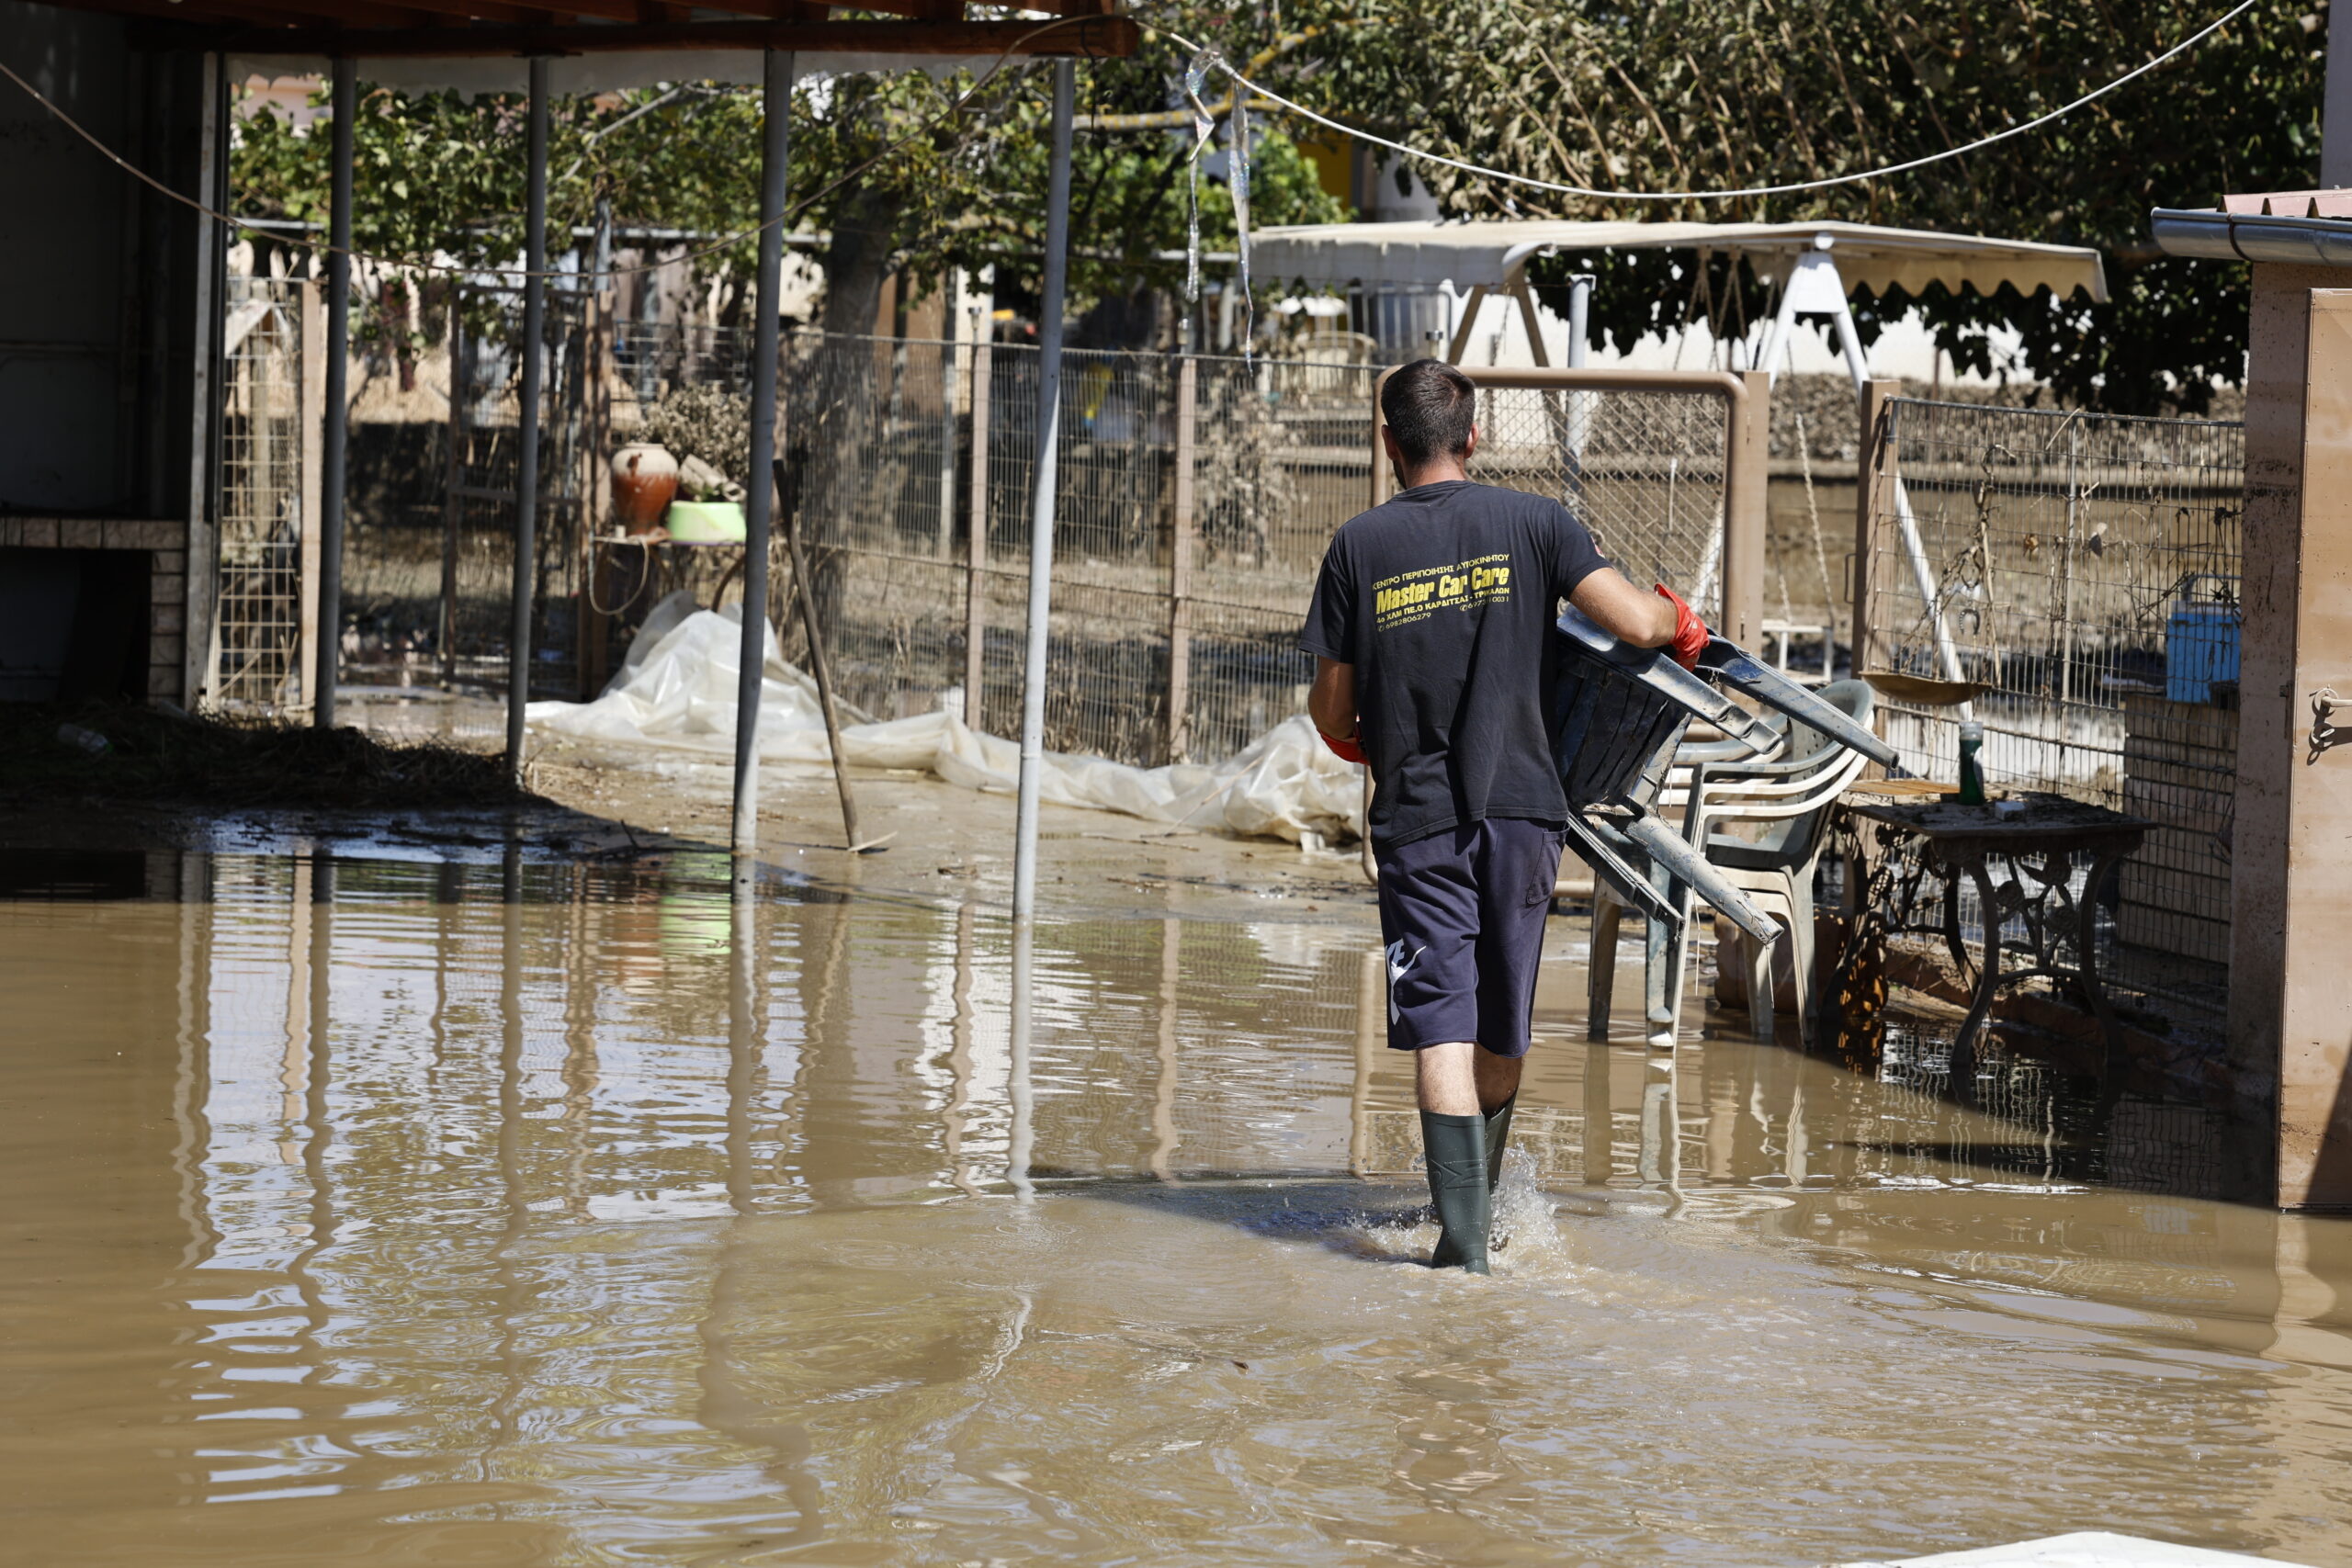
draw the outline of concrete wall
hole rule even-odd
[[[142,186],[12,84],[0,85],[0,512],[153,517],[187,515],[197,318],[196,221],[190,210]],[[0,0],[0,58],[129,163],[193,195],[198,154],[201,63],[195,56],[135,53],[125,45],[125,18]]]
[[[2285,1207],[2352,1207],[2352,1011],[2346,1008],[2345,962],[2352,931],[2352,747],[2313,749],[2316,696],[2330,689],[2352,698],[2352,292],[2343,270],[2264,266],[2255,268],[2247,403],[2245,620],[2233,876],[2230,1054],[2247,1109],[2276,1119],[2278,1201]]]

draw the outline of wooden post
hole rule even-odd
[[[613,295],[607,288],[589,293],[583,309],[582,416],[576,492],[580,497],[578,595],[575,615],[579,650],[576,670],[581,701],[596,696],[605,680],[609,634],[608,619],[597,612],[598,534],[610,512],[610,468],[606,460],[612,379]]]
[[[1891,668],[1886,649],[1881,645],[1879,618],[1873,603],[1878,582],[1875,566],[1883,519],[1891,517],[1895,508],[1896,457],[1889,403],[1901,393],[1901,382],[1892,379],[1874,379],[1863,383],[1859,407],[1860,427],[1857,508],[1852,571],[1851,665],[1858,677],[1866,670]],[[1883,734],[1883,718],[1877,727]]]
[[[992,344],[984,335],[976,341],[973,356],[970,429],[972,444],[968,515],[965,722],[974,730],[983,729],[983,693],[986,610],[986,572],[989,515],[989,468],[990,383],[992,372]]]
[[[299,557],[299,648],[297,660],[301,694],[298,708],[305,713],[314,710],[316,688],[321,533],[326,393],[326,311],[322,279],[312,277],[300,285],[300,326],[301,355],[299,425],[301,431]]]
[[[1447,349],[1446,360],[1448,364],[1459,367],[1480,312],[1490,291],[1486,285],[1476,285],[1472,289],[1462,309],[1462,313]]]
[[[1178,358],[1174,491],[1170,585],[1169,660],[1165,761],[1170,763],[1185,761],[1189,749],[1189,672],[1192,616],[1191,592],[1195,536],[1195,475],[1197,430],[1196,357],[1186,352]]]
[[[1761,627],[1768,515],[1768,469],[1770,377],[1762,371],[1749,371],[1741,376],[1747,395],[1734,403],[1736,412],[1728,435],[1736,448],[1727,464],[1720,631],[1747,649],[1757,649]]]

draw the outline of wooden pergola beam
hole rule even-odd
[[[263,52],[346,54],[361,58],[429,58],[559,55],[644,51],[776,49],[798,51],[948,56],[1035,55],[1121,58],[1136,52],[1140,31],[1130,17],[1098,14],[1065,17],[1057,21],[941,21],[707,22],[605,25],[477,25],[396,28],[242,28],[192,37],[183,28],[151,41],[231,51]]]

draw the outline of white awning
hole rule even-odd
[[[1920,290],[1938,281],[1955,291],[1966,284],[1987,295],[2006,282],[2026,295],[2045,285],[2062,299],[2080,290],[2098,303],[2108,299],[2100,254],[2096,249],[1828,221],[1806,223],[1589,222],[1524,220],[1474,220],[1328,224],[1267,228],[1251,233],[1251,270],[1262,277],[1311,283],[1507,288],[1529,257],[1541,253],[1671,248],[1742,254],[1766,272],[1783,273],[1796,255],[1829,237],[1839,274],[1849,288]]]

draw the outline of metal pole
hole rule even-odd
[[[1587,364],[1589,349],[1589,312],[1595,274],[1575,274],[1570,280],[1568,368],[1583,368]]]
[[[526,714],[533,654],[534,585],[545,293],[548,118],[548,61],[542,55],[528,62],[528,131],[525,304],[521,348],[522,353],[505,763],[509,778],[519,784],[523,775]]]
[[[356,103],[356,62],[340,57],[333,62],[332,96],[331,211],[325,290],[326,340],[324,350],[321,477],[312,714],[314,727],[329,729],[334,726],[339,673],[341,577],[345,534],[347,446],[347,380]]]
[[[1044,284],[1040,318],[1035,460],[1012,909],[1015,921],[1025,921],[1034,915],[1041,768],[1057,491],[1057,442],[1075,84],[1075,61],[1065,57],[1055,63],[1052,141]]]
[[[223,341],[226,308],[226,233],[219,224],[199,213],[194,221],[196,299],[189,429],[188,527],[184,594],[181,697],[190,709],[216,702],[220,648],[220,414],[227,390]],[[202,55],[197,186],[200,197],[216,211],[227,207],[229,98],[226,59],[217,52]]]
[[[790,99],[794,76],[793,52],[765,50],[761,218],[757,266],[745,549],[738,688],[731,848],[741,873],[748,873],[757,852],[759,777],[758,729],[767,639],[768,560],[774,495],[783,224],[788,165]]]

